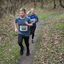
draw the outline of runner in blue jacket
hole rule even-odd
[[[30,27],[30,33],[32,36],[32,44],[34,41],[33,42],[34,38],[36,28],[36,24],[38,21],[38,17],[35,13],[35,10],[32,8],[29,13],[28,16],[28,18],[29,16],[32,24],[33,22],[33,26]]]

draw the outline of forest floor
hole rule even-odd
[[[0,29],[1,27],[0,32],[0,64],[63,64],[64,62],[64,11],[63,11],[64,9],[48,10],[44,9],[44,10],[37,8],[38,11],[39,21],[37,24],[37,27],[35,37],[35,41],[33,45],[31,42],[31,37],[30,40],[30,46],[31,54],[30,56],[26,56],[25,53],[22,57],[19,53],[19,47],[17,43],[17,33],[15,33],[11,22],[11,20],[10,18],[9,20],[7,15],[6,19],[1,20],[0,18]]]

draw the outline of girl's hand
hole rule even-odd
[[[25,22],[26,25],[29,25],[28,22]]]
[[[19,29],[15,28],[15,32],[18,32],[18,30]]]
[[[31,26],[34,24],[30,24],[27,22],[25,22],[26,25]]]

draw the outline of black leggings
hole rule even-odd
[[[24,39],[27,50],[28,53],[29,51],[29,36],[22,36],[20,33],[18,36],[18,43],[22,51],[23,51],[24,47],[22,43],[23,42],[23,38]]]
[[[36,27],[37,26],[33,27],[34,26],[30,27],[30,34],[32,35],[32,39],[34,39],[35,32],[36,28]]]

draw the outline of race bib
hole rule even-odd
[[[28,26],[20,26],[20,31],[27,31],[28,30]]]
[[[31,19],[31,21],[36,22],[36,19]]]

